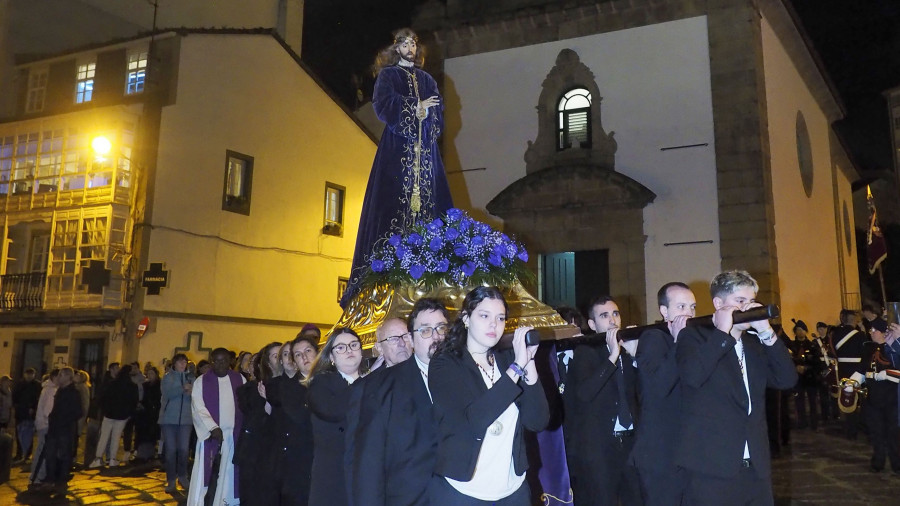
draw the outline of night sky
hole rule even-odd
[[[900,85],[900,0],[790,0],[823,62],[847,110],[847,118],[836,125],[837,130],[850,144],[857,162],[864,171],[890,168],[891,156],[889,121],[885,101],[881,94],[886,89]],[[353,75],[363,79],[361,87],[367,99],[371,92],[373,81],[370,68],[377,50],[391,43],[391,30],[410,25],[416,8],[426,0],[397,0],[373,2],[369,0],[306,0],[303,58],[323,79],[345,104],[352,108],[356,105],[356,88]]]

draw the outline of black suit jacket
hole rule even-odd
[[[437,443],[437,428],[433,415],[432,403],[425,385],[422,374],[414,357],[392,367],[378,370],[363,379],[361,384],[352,388],[351,397],[360,397],[358,402],[351,401],[351,410],[348,414],[348,430],[353,431],[348,436],[345,452],[351,504],[361,506],[424,506],[429,504],[427,490],[434,466]]]
[[[316,374],[311,381],[308,391],[308,403],[312,421],[314,448],[310,490],[310,505],[344,506],[348,504],[344,468],[344,435],[346,428],[346,416],[350,391],[350,385],[339,373],[326,371]]]
[[[669,331],[653,328],[641,334],[636,354],[641,421],[636,427],[636,439],[631,458],[636,467],[648,469],[658,472],[670,471],[674,468],[675,451],[679,435],[682,413],[681,407],[682,397],[676,354],[676,343]]]
[[[681,436],[676,456],[676,463],[691,471],[727,478],[736,476],[740,470],[746,441],[754,468],[760,477],[767,478],[771,475],[770,455],[765,412],[765,388],[790,389],[797,383],[797,374],[789,352],[783,341],[779,339],[771,346],[764,346],[755,335],[744,333],[742,338],[750,395],[748,399],[735,348],[736,341],[732,336],[712,327],[687,327],[680,334],[676,351],[684,401]],[[748,407],[753,408],[748,416]]]
[[[519,410],[519,415],[515,429],[512,455],[516,474],[523,474],[528,467],[523,430],[539,431],[545,428],[549,420],[549,409],[540,381],[528,386],[523,379],[513,383],[506,372],[514,357],[511,349],[494,352],[501,378],[488,390],[477,365],[469,353],[464,351],[460,357],[448,352],[440,353],[431,360],[429,371],[429,387],[433,397],[435,418],[438,424],[438,443],[435,473],[458,481],[470,481],[473,477],[481,445],[487,429],[511,403],[515,402]]]
[[[269,427],[273,444],[273,455],[270,457],[275,466],[275,472],[279,478],[280,493],[298,498],[300,504],[308,503],[313,456],[313,436],[311,414],[307,404],[308,391],[297,376],[292,378],[282,374],[266,383],[267,398],[272,407],[271,423]]]

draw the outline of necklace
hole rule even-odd
[[[739,364],[742,375],[744,374],[745,366],[745,359],[744,346],[741,340],[739,338],[736,342],[740,344],[740,351]]]
[[[490,373],[481,364],[476,361],[476,364],[486,378],[490,381],[492,385],[495,383],[494,378],[495,371],[493,354],[487,354],[486,357],[487,362],[490,368]]]

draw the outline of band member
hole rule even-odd
[[[610,296],[600,296],[591,303],[588,316],[589,327],[597,333],[606,333],[606,346],[582,345],[576,348],[568,370],[568,381],[563,393],[565,414],[564,430],[571,483],[576,504],[580,506],[595,505],[617,505],[621,499],[622,505],[640,504],[640,490],[636,471],[627,461],[634,444],[634,416],[637,408],[636,389],[637,376],[632,353],[622,349],[622,342],[617,339],[617,331],[622,321],[616,302]],[[629,347],[638,346],[632,340]]]
[[[797,429],[810,428],[815,431],[818,426],[817,403],[822,374],[826,366],[822,358],[822,351],[808,332],[807,325],[801,320],[792,320],[795,324],[793,330],[795,338],[793,358],[799,375],[799,379],[796,389],[797,395],[795,399],[798,419]]]
[[[686,469],[687,477],[685,496],[687,504],[717,506],[734,504],[749,505],[774,505],[771,481],[771,467],[765,415],[765,388],[790,389],[797,382],[797,374],[787,348],[766,320],[733,325],[732,312],[760,306],[754,299],[758,290],[757,282],[745,271],[726,271],[716,276],[709,285],[715,311],[713,318],[714,327],[689,327],[680,332],[676,353],[683,395],[682,429],[675,463]]]
[[[861,384],[863,380],[864,368],[862,362],[862,352],[863,344],[867,339],[856,326],[856,315],[852,310],[842,309],[840,313],[841,325],[833,329],[831,345],[837,357],[838,369],[837,382],[847,378]],[[860,423],[859,410],[857,409],[850,413],[843,413],[844,434],[848,439],[855,440],[858,435]],[[849,385],[844,387],[848,392],[853,392],[853,386]]]
[[[679,335],[686,326],[687,319],[695,317],[696,301],[694,294],[686,284],[679,282],[670,282],[662,286],[657,294],[660,311],[668,330],[653,328],[642,333],[640,337],[636,355],[638,378],[641,395],[640,405],[641,423],[637,426],[632,458],[640,479],[641,493],[645,506],[669,506],[681,504],[684,480],[684,471],[675,465],[675,453],[681,421],[681,408],[682,398],[675,350]]]
[[[887,459],[889,459],[893,473],[900,474],[900,453],[897,448],[900,441],[900,427],[898,427],[898,382],[900,382],[900,372],[894,368],[885,349],[885,339],[888,328],[887,322],[879,317],[869,321],[871,340],[863,344],[863,363],[866,370],[865,377],[868,393],[863,414],[868,430],[869,438],[873,448],[873,452],[870,462],[870,470],[877,473],[883,470]]]
[[[836,406],[833,398],[831,395],[831,385],[837,385],[836,360],[830,345],[830,326],[823,322],[819,321],[816,325],[816,329],[817,333],[812,334],[814,341],[821,356],[821,361],[825,365],[825,369],[821,372],[819,380],[819,393],[821,413],[821,418],[823,422],[837,418]]]

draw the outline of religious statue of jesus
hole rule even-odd
[[[376,59],[375,70],[377,76],[372,100],[375,113],[385,126],[376,154],[367,187],[362,209],[350,280],[340,304],[344,308],[358,291],[360,282],[368,266],[368,258],[377,242],[388,238],[393,232],[404,232],[419,221],[429,222],[453,207],[449,188],[439,150],[438,140],[443,128],[443,103],[435,80],[421,68],[424,58],[424,50],[418,43],[418,37],[411,29],[403,28],[394,33],[394,43],[381,51]]]

